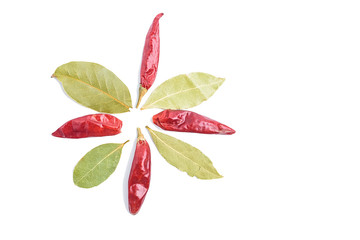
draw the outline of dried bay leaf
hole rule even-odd
[[[164,157],[166,161],[180,170],[186,172],[190,176],[195,176],[200,179],[214,179],[222,177],[217,171],[208,157],[203,154],[200,150],[194,147],[189,144],[168,135],[153,130],[147,127],[155,145],[162,156]]]
[[[69,62],[57,68],[52,77],[56,77],[61,83],[66,93],[77,102],[87,107],[100,112],[111,113],[117,113],[128,112],[132,105],[130,93],[126,85],[112,72],[99,64],[88,62]]]
[[[85,188],[90,188],[98,185],[105,181],[115,170],[119,162],[123,147],[128,141],[124,142],[126,143],[118,144],[113,143],[103,144],[98,146],[89,151],[77,164],[74,169],[73,178],[74,184],[80,187]]]
[[[223,78],[218,78],[209,74],[197,72],[187,74],[182,74],[168,80],[163,83],[156,88],[151,94],[141,109],[155,108],[172,109],[184,109],[193,107],[198,105],[212,96],[219,87],[226,80]]]

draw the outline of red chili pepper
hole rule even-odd
[[[160,48],[159,25],[159,20],[164,14],[160,12],[154,19],[152,24],[149,29],[147,34],[143,51],[143,54],[140,75],[140,83],[141,85],[139,89],[139,97],[138,101],[137,106],[138,107],[141,101],[142,97],[146,94],[147,90],[151,87],[156,77],[158,67]]]
[[[91,114],[93,115],[88,115],[73,119],[69,121],[64,124],[51,135],[56,137],[69,138],[76,138],[95,137],[104,136],[115,135],[121,132],[122,121],[115,117],[111,115],[107,114]]]
[[[183,110],[165,110],[153,116],[153,123],[165,130],[173,131],[186,132],[191,132],[209,134],[226,134],[230,135],[235,133],[235,131],[229,127],[223,124],[194,112]]]
[[[149,145],[142,134],[140,128],[138,128],[138,135],[135,153],[130,172],[128,182],[128,195],[129,209],[130,213],[135,214],[139,211],[144,200],[150,185],[151,169],[151,158],[150,149]]]

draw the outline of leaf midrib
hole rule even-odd
[[[131,107],[122,102],[118,99],[106,92],[98,88],[94,87],[94,86],[79,79],[75,78],[71,76],[60,74],[58,75],[54,75],[55,77],[62,76],[70,78],[84,84],[93,88],[101,92],[114,100],[122,105],[126,108],[128,109]]]
[[[91,172],[101,163],[107,158],[115,152],[119,150],[120,147],[121,149],[122,145],[121,143],[120,146],[119,146],[114,150],[112,151],[108,154],[102,159],[92,168],[77,181],[75,183],[77,186],[77,183],[81,182],[82,178],[83,179]]]
[[[202,168],[206,170],[208,172],[212,174],[217,175],[207,169],[203,167],[198,163],[194,161],[190,158],[184,155],[180,152],[173,148],[165,142],[159,137],[156,134],[152,129],[149,129],[156,138],[157,136],[157,140],[158,139],[163,143],[170,148],[184,157],[188,159],[192,162],[199,166],[199,171]]]
[[[163,99],[179,94],[183,93],[187,91],[189,91],[200,88],[204,86],[209,86],[217,84],[223,81],[216,81],[218,82],[213,82],[215,83],[201,85],[193,88],[185,89],[187,90],[182,90],[178,92],[173,93],[165,96],[161,98],[146,106],[146,105],[141,108],[144,109],[145,109],[149,107],[149,106],[153,106],[156,103],[163,100]]]

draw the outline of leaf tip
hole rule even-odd
[[[81,187],[78,183],[78,182],[76,178],[75,173],[74,171],[73,177],[73,181],[74,185],[78,186],[76,187]]]
[[[212,178],[210,179],[219,179],[225,177],[220,174],[215,170],[216,172]]]
[[[77,182],[76,183],[74,179],[74,183],[77,187],[87,189],[94,187],[95,186],[90,186],[82,185]]]

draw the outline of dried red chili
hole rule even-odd
[[[151,87],[156,77],[158,67],[160,48],[159,25],[159,20],[163,15],[163,13],[159,13],[154,19],[152,24],[149,29],[147,34],[143,51],[143,54],[140,75],[140,83],[141,85],[139,89],[139,97],[138,101],[137,106],[138,107],[141,101],[142,97],[146,94],[147,90]]]
[[[150,149],[149,145],[145,139],[139,128],[138,129],[138,135],[135,153],[130,172],[128,182],[128,195],[129,209],[130,213],[135,214],[139,211],[144,200],[150,185],[151,169],[151,158]]]
[[[226,134],[230,135],[235,133],[235,131],[229,127],[223,124],[209,118],[201,115],[194,112],[183,110],[165,110],[153,116],[153,123],[165,130],[173,131],[186,132],[191,132],[209,134]]]
[[[64,124],[51,135],[56,137],[69,138],[76,138],[95,137],[104,136],[115,135],[121,132],[122,121],[115,117],[111,115],[107,114],[92,114],[73,119],[69,121]]]

